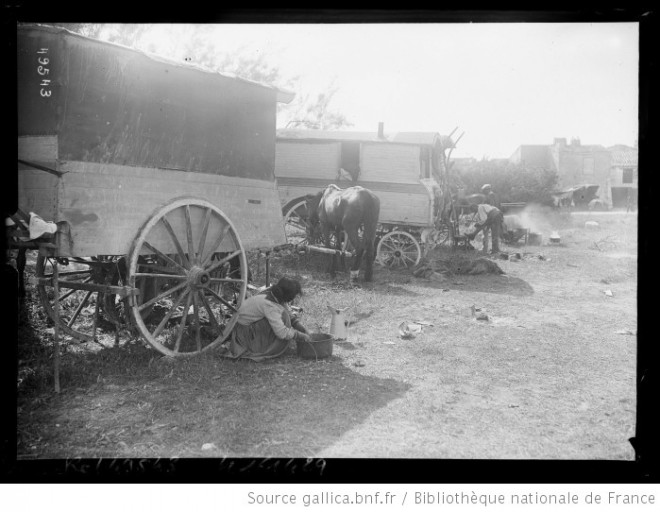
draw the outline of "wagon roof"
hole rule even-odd
[[[244,78],[232,73],[226,72],[218,72],[193,63],[175,61],[160,55],[143,51],[132,47],[125,46],[120,44],[87,37],[69,30],[65,28],[43,24],[21,24],[17,29],[30,30],[35,29],[53,33],[60,33],[83,40],[110,47],[122,48],[143,55],[147,58],[154,61],[173,66],[195,70],[205,73],[233,79],[275,91],[277,102],[286,103],[290,103],[295,96],[295,93],[267,84]]]
[[[370,142],[384,142],[408,144],[421,145],[433,145],[440,141],[444,143],[451,140],[448,136],[442,136],[436,132],[397,132],[380,138],[376,132],[339,131],[286,129],[277,129],[277,139],[314,140],[341,141]]]

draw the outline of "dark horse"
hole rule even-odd
[[[325,190],[313,195],[306,196],[307,208],[309,215],[309,223],[314,231],[319,223],[326,247],[330,248],[330,233],[334,231],[337,250],[341,250],[342,231],[346,232],[350,244],[355,252],[351,273],[351,281],[357,280],[362,257],[366,251],[365,281],[371,281],[373,276],[374,245],[380,209],[380,200],[373,192],[360,186],[356,186],[345,189],[341,189],[332,183]],[[330,272],[334,275],[336,268],[337,253],[332,258]],[[361,226],[363,230],[362,237],[357,234]]]

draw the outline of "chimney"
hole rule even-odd
[[[554,145],[563,146],[561,147],[566,146],[566,138],[555,138],[554,141]]]
[[[383,139],[385,138],[384,133],[384,122],[379,122],[378,125],[378,137],[379,139]]]

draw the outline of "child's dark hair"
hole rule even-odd
[[[290,302],[298,295],[302,295],[302,288],[299,281],[286,277],[282,277],[276,284],[272,286],[270,291],[277,300],[281,302]]]

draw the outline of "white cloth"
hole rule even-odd
[[[47,233],[52,234],[57,233],[57,225],[53,222],[49,222],[45,221],[39,216],[33,212],[30,212],[29,231],[30,236],[29,240],[33,240],[42,236]]]
[[[477,223],[481,225],[485,223],[486,222],[488,213],[494,209],[495,207],[492,206],[487,204],[480,204],[478,205],[477,216]]]

